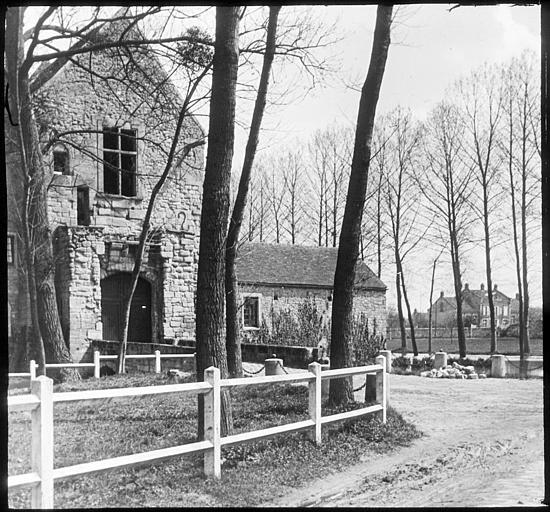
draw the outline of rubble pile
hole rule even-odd
[[[453,362],[452,365],[426,371],[421,372],[419,376],[431,378],[446,378],[469,379],[485,379],[487,375],[482,373],[478,374],[475,371],[474,366],[463,366],[456,362]]]

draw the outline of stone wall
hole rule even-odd
[[[64,335],[70,347],[72,357],[77,361],[90,357],[90,340],[102,338],[101,305],[101,279],[118,272],[131,272],[134,260],[128,245],[137,242],[152,189],[165,168],[168,150],[174,133],[180,99],[171,83],[162,86],[162,96],[150,93],[167,76],[148,51],[133,56],[148,73],[144,78],[136,69],[131,72],[137,86],[128,92],[124,81],[113,80],[108,88],[101,80],[91,81],[88,73],[69,61],[36,96],[36,116],[45,141],[54,127],[57,133],[83,131],[64,136],[69,157],[70,175],[53,174],[53,152],[45,156],[49,182],[48,217],[54,238],[56,285]],[[194,294],[198,261],[199,233],[204,153],[203,147],[197,147],[183,160],[178,157],[156,202],[151,221],[150,235],[152,244],[157,244],[154,256],[146,256],[141,275],[152,284],[153,306],[152,318],[153,342],[166,338],[182,339],[194,338]],[[105,193],[103,187],[102,126],[125,126],[137,129],[137,193],[135,197],[126,197]],[[28,325],[28,300],[24,285],[15,267],[8,270],[10,318],[23,326]],[[22,194],[18,177],[18,155],[12,146],[7,157],[10,198],[8,222],[10,232],[16,230]],[[118,52],[107,51],[94,54],[87,63],[92,62],[97,74],[115,74],[128,59]],[[77,187],[89,187],[90,226],[77,226]],[[193,117],[188,117],[184,122],[177,152],[186,144],[204,137],[203,130]]]
[[[323,325],[328,326],[332,315],[332,290],[327,288],[301,287],[279,287],[255,285],[242,285],[239,290],[242,303],[246,295],[258,296],[260,301],[261,320],[271,332],[273,315],[285,311],[290,311],[296,316],[299,306],[307,300],[314,302],[317,311],[323,316]],[[376,322],[378,332],[385,333],[386,329],[386,302],[385,291],[379,290],[364,290],[356,289],[354,296],[354,316],[364,315],[371,322]],[[243,338],[250,342],[256,342],[258,329],[243,328]]]

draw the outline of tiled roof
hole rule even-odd
[[[249,243],[244,245],[239,249],[236,263],[238,280],[242,283],[253,284],[309,286],[331,288],[333,287],[338,249],[330,247],[312,247],[293,245]],[[357,266],[355,288],[386,290],[386,286],[363,261],[359,260]]]

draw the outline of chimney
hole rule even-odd
[[[469,291],[469,284],[467,283],[464,284],[464,289],[465,291]]]
[[[484,291],[485,287],[484,288],[484,283],[481,283],[480,286],[480,290],[483,291]]]
[[[492,291],[497,291],[497,284],[494,284],[494,290]]]
[[[440,293],[440,294],[441,299],[444,295],[444,293],[442,290]]]

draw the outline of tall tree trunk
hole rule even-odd
[[[462,277],[458,249],[458,245],[455,234],[451,234],[451,255],[453,275],[453,279],[455,291],[457,312],[456,320],[457,324],[457,334],[459,349],[459,354],[461,358],[466,358],[466,342],[464,329],[462,301]]]
[[[401,347],[402,355],[405,356],[407,352],[407,345],[406,340],[407,340],[402,303],[401,283],[400,276],[398,269],[398,265],[396,265],[396,274],[395,281],[397,300],[398,317],[400,330],[401,342]]]
[[[429,301],[430,305],[428,323],[428,353],[431,354],[432,352],[432,324],[433,302],[433,292],[434,288],[435,274],[436,266],[438,258],[436,258],[433,263],[430,291],[430,297]]]
[[[216,7],[216,34],[214,54],[207,153],[201,213],[199,258],[197,282],[196,331],[196,361],[197,381],[204,381],[204,370],[212,365],[220,369],[222,379],[228,377],[227,359],[224,335],[225,261],[225,243],[227,234],[230,197],[230,182],[234,143],[235,101],[239,51],[238,47],[239,7]],[[228,392],[222,392],[221,435],[227,435],[232,429],[231,405]],[[204,396],[199,394],[199,414],[198,433],[200,439],[204,437]]]
[[[401,261],[399,265],[400,270],[401,282],[403,293],[403,297],[405,301],[407,312],[408,320],[410,328],[410,334],[412,347],[414,356],[418,356],[418,349],[415,336],[415,332],[413,316],[407,294],[405,283],[403,270]]]
[[[57,305],[54,281],[54,259],[51,232],[47,209],[47,183],[29,86],[29,66],[23,63],[23,41],[22,37],[23,9],[18,7],[8,9],[6,17],[6,56],[9,82],[11,86],[11,111],[15,114],[19,139],[19,149],[23,171],[28,181],[25,218],[26,224],[23,228],[23,237],[32,256],[26,258],[28,284],[31,301],[31,312],[33,336],[37,336],[38,350],[47,360],[59,363],[71,362],[70,353],[63,336]],[[61,378],[79,379],[80,375],[76,369],[65,369],[60,372]],[[43,350],[40,341],[40,337],[43,341]],[[38,327],[40,335],[36,332]]]
[[[246,204],[254,158],[256,153],[263,114],[265,110],[270,71],[272,66],[275,50],[277,21],[281,6],[270,6],[269,11],[269,19],[266,40],[266,50],[264,56],[261,76],[252,119],[238,190],[230,222],[226,245],[225,262],[226,332],[226,346],[228,362],[228,370],[231,377],[241,377],[243,373],[240,337],[240,328],[238,318],[238,282],[235,264],[240,231]],[[294,244],[294,230],[291,237]]]
[[[377,15],[369,70],[362,90],[357,121],[354,150],[343,221],[340,234],[338,256],[334,280],[331,337],[331,368],[343,368],[351,365],[351,355],[350,351],[352,331],[353,293],[355,270],[358,255],[362,216],[365,201],[371,152],[372,136],[376,108],[390,43],[390,30],[393,5],[378,5]],[[353,400],[353,391],[351,379],[332,379],[330,383],[329,400],[335,404],[343,404]]]
[[[524,122],[522,141],[522,165],[521,218],[522,240],[522,256],[523,300],[523,346],[525,355],[530,353],[529,313],[529,299],[528,278],[527,265],[528,267],[527,227],[527,173],[526,152],[527,136]],[[526,108],[526,99],[524,99],[524,111]]]
[[[381,171],[380,174],[377,192],[377,218],[376,222],[377,226],[377,276],[380,280],[381,277],[382,261],[382,236],[381,232],[382,228],[381,217],[381,199],[382,179],[383,175]]]
[[[487,282],[488,300],[490,316],[490,321],[491,339],[490,346],[491,354],[496,353],[497,349],[495,309],[493,291],[492,277],[491,258],[490,231],[487,190],[488,185],[484,182],[482,186],[483,188],[483,215],[485,250],[486,276]]]

